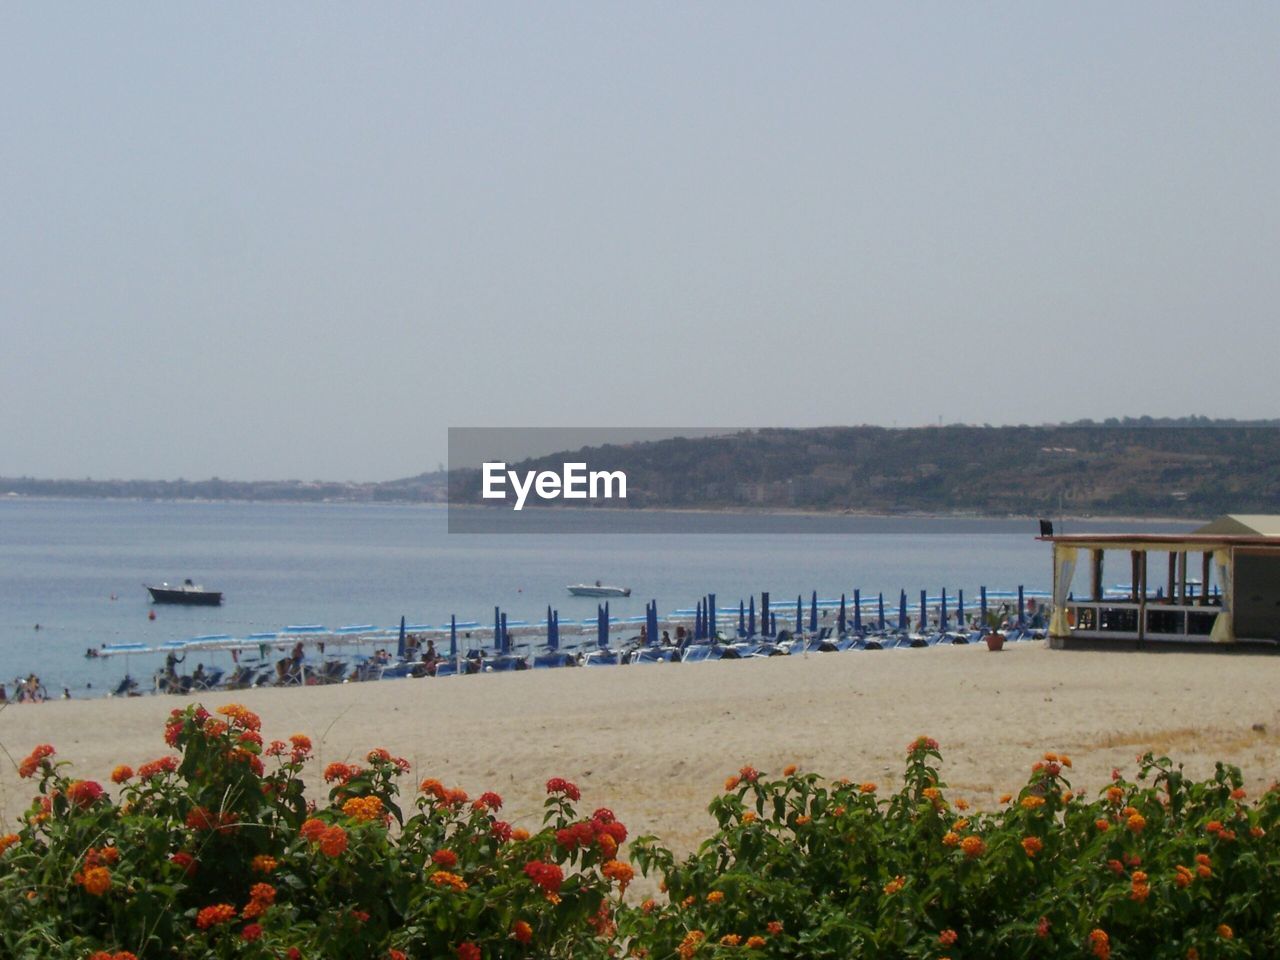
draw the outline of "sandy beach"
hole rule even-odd
[[[676,850],[688,850],[712,828],[704,807],[729,775],[745,762],[772,773],[791,762],[829,776],[896,785],[906,743],[923,732],[940,740],[950,792],[985,807],[1024,782],[1028,767],[1047,748],[1073,756],[1075,788],[1099,789],[1115,766],[1132,773],[1135,756],[1150,749],[1182,761],[1193,776],[1208,775],[1217,759],[1240,764],[1252,795],[1280,776],[1279,658],[1265,655],[1157,654],[1052,651],[1035,642],[992,654],[983,647],[951,647],[676,665],[544,671],[294,689],[266,689],[206,695],[206,707],[239,701],[261,714],[267,740],[303,731],[313,738],[318,754],[311,780],[332,760],[356,760],[381,745],[413,762],[407,793],[426,775],[470,791],[498,790],[508,801],[504,812],[516,824],[539,825],[545,779],[561,775],[581,785],[585,811],[609,805],[636,836],[652,832]],[[160,731],[168,712],[186,700],[152,697],[8,706],[0,711],[0,743],[15,762],[39,742],[51,742],[79,776],[106,781],[114,764],[138,763],[167,753]],[[25,808],[34,792],[6,758],[0,780],[0,813],[8,823]]]

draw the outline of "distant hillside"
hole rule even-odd
[[[1225,512],[1280,512],[1280,421],[1241,427],[1233,423],[1188,427],[1145,419],[1037,427],[840,428],[762,430],[723,437],[671,440],[583,450],[525,461],[512,469],[557,469],[564,460],[585,460],[594,469],[624,470],[629,478],[629,507],[800,509],[886,513],[925,512],[929,513],[1145,515],[1202,517]],[[480,474],[467,470],[451,478],[455,494],[475,496]]]
[[[706,508],[793,509],[887,513],[973,513],[991,515],[1129,515],[1205,517],[1226,512],[1280,512],[1280,421],[1228,421],[1193,418],[1165,420],[1142,418],[1043,426],[989,427],[962,426],[892,429],[868,426],[750,431],[730,436],[667,440],[564,452],[511,465],[516,469],[558,469],[565,460],[584,460],[595,469],[624,469],[630,482],[627,506],[634,508]],[[479,488],[478,470],[438,472],[388,482],[355,484],[320,481],[234,481],[52,480],[0,477],[0,495],[174,499],[227,499],[287,501],[446,502],[448,491],[473,499]]]

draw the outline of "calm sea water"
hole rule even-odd
[[[831,518],[840,533],[821,535],[724,533],[732,524],[704,514],[690,521],[698,534],[564,535],[449,535],[443,507],[411,505],[212,503],[0,499],[0,682],[35,671],[54,695],[66,685],[77,695],[102,693],[126,672],[119,658],[86,660],[85,649],[106,642],[160,642],[219,632],[240,636],[300,623],[397,625],[402,614],[412,623],[447,624],[450,614],[488,624],[497,604],[513,618],[539,620],[551,603],[565,620],[594,617],[596,600],[569,597],[564,585],[599,580],[633,587],[632,598],[611,600],[611,614],[641,615],[646,601],[656,597],[661,613],[692,606],[704,593],[715,592],[720,607],[769,589],[775,606],[816,589],[823,599],[859,588],[870,594],[964,589],[972,606],[980,584],[995,589],[1047,589],[1052,579],[1048,547],[1035,541],[1036,525],[1030,521]],[[142,583],[188,578],[226,594],[221,608],[152,607]],[[149,677],[161,657],[131,657],[134,676]],[[1125,530],[1125,525],[1093,524],[1094,529]],[[1144,525],[1148,531],[1180,527]]]

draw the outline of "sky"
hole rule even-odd
[[[1280,170],[1280,6],[1273,3],[590,3],[179,4],[0,4],[0,476],[380,480],[419,474],[446,460],[448,427],[924,425],[939,422],[1034,423],[1125,415],[1271,417],[1278,415]]]

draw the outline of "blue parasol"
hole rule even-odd
[[[766,591],[762,592],[761,607],[761,630],[763,635],[767,637],[774,635],[770,611],[770,594]]]
[[[710,593],[707,598],[708,622],[708,638],[715,639],[717,634],[716,613],[716,606],[715,593]]]
[[[756,615],[754,593],[749,599],[747,634],[748,638],[754,637],[756,630]]]
[[[798,635],[803,633],[803,602],[802,595],[798,595],[797,599],[796,616],[796,626],[795,631]]]
[[[841,595],[840,605],[837,619],[838,633],[840,636],[844,636],[846,632],[846,598],[844,592]],[[855,592],[855,603],[856,601],[856,590]]]
[[[940,631],[944,633],[947,631],[948,625],[947,597],[945,587],[943,586],[941,596],[940,621]]]
[[[905,590],[900,590],[900,598],[898,620],[898,630],[906,630],[908,627],[907,606]]]
[[[406,655],[406,621],[405,616],[401,616],[400,621],[398,638],[397,655],[398,659],[404,660]]]
[[[809,629],[811,633],[816,634],[818,629],[817,594],[815,589],[811,595],[810,618]]]
[[[1018,615],[1017,624],[1021,629],[1025,624],[1025,613],[1024,590],[1023,584],[1018,586]]]

